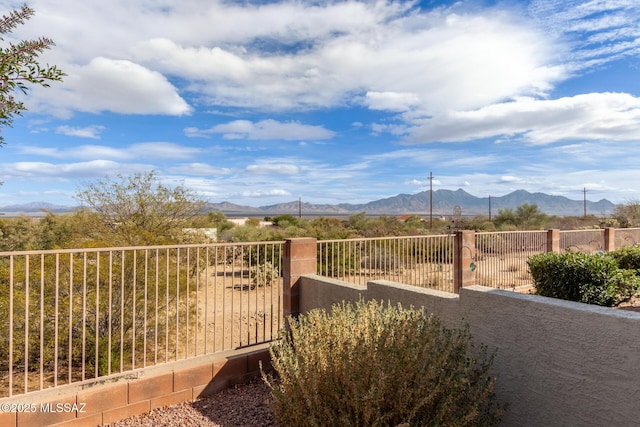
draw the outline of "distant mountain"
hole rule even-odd
[[[221,212],[228,216],[292,214],[296,216],[300,210],[303,215],[349,215],[360,212],[376,215],[430,214],[430,195],[428,190],[414,194],[402,194],[362,204],[352,204],[344,203],[335,205],[325,204],[300,203],[296,201],[259,207],[244,206],[226,202],[208,204],[208,210]],[[537,192],[532,194],[521,189],[500,197],[476,197],[461,189],[454,190],[434,190],[431,202],[434,215],[450,216],[454,214],[454,208],[459,207],[462,215],[488,215],[490,205],[492,214],[496,215],[500,209],[514,209],[523,204],[537,205],[539,210],[549,215],[578,216],[584,214],[584,200],[572,200],[562,196],[555,196]],[[0,207],[0,212],[9,213],[35,213],[43,211],[50,211],[55,213],[70,212],[76,208],[40,202]],[[586,201],[587,213],[597,215],[608,215],[614,212],[615,204],[605,199],[596,202]]]
[[[210,204],[211,210],[218,210],[226,214],[265,214],[269,215],[280,214],[297,214],[300,209],[305,215],[348,215],[359,212],[365,212],[369,214],[387,214],[391,215],[414,214],[429,214],[431,203],[434,215],[452,216],[455,208],[459,207],[462,215],[476,215],[480,214],[489,215],[490,205],[492,214],[497,214],[500,209],[514,209],[523,204],[537,205],[539,210],[549,215],[572,216],[581,216],[584,212],[584,200],[572,200],[562,196],[555,196],[537,192],[532,194],[524,190],[518,190],[500,197],[476,197],[459,188],[458,190],[435,190],[431,201],[429,191],[424,191],[413,195],[403,194],[362,204],[352,204],[344,203],[336,205],[303,203],[300,205],[298,201],[259,207],[257,208],[226,203]],[[613,213],[616,205],[605,199],[596,202],[586,201],[587,213],[598,215],[607,215]]]
[[[60,212],[68,212],[74,209],[67,206],[58,205],[44,202],[31,202],[31,203],[11,205],[2,207],[0,207],[0,212],[13,212],[30,213],[43,211]]]

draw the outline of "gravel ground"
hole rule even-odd
[[[154,427],[158,426],[177,427],[185,426],[220,427],[278,427],[270,407],[271,401],[270,389],[258,378],[249,383],[236,386],[204,398],[194,401],[157,409],[148,414],[138,415],[112,424],[113,427],[133,426]]]

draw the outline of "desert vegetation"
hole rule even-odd
[[[640,248],[635,246],[622,248],[608,253],[587,254],[575,252],[538,254],[529,258],[528,263],[534,282],[536,293],[540,295],[591,304],[607,306],[614,306],[627,301],[640,291],[640,277],[638,276],[640,264]]]
[[[474,348],[467,329],[451,330],[442,326],[438,319],[420,310],[386,307],[381,303],[360,301],[333,306],[330,313],[323,310],[314,310],[295,319],[289,319],[290,329],[270,349],[277,380],[271,375],[263,375],[274,396],[274,411],[277,421],[284,426],[310,425],[373,426],[403,425],[408,426],[438,425],[445,426],[488,426],[498,423],[504,408],[497,404],[493,392],[495,380],[489,373],[493,358],[484,347]]]

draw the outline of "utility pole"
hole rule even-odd
[[[301,219],[302,205],[301,201],[301,197],[299,197],[298,212],[299,219]]]
[[[583,189],[583,193],[584,197],[583,199],[584,211],[584,216],[586,219],[587,213],[587,204],[586,195],[587,191],[585,186]]]
[[[489,221],[493,220],[492,219],[491,202],[491,195],[489,195]]]
[[[432,207],[433,191],[432,187],[433,179],[433,175],[431,171],[429,176],[430,188],[430,214],[430,223],[429,228],[431,229],[433,226],[433,211]]]

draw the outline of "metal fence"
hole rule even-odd
[[[527,261],[530,256],[547,251],[547,231],[518,231],[516,232],[488,232],[476,233],[475,237],[476,253],[475,271],[477,284],[485,286],[503,289],[510,289],[532,285],[532,278],[528,268]]]
[[[363,285],[370,280],[386,279],[411,285],[453,292],[453,235],[429,235],[423,236],[351,239],[343,240],[328,240],[318,241],[317,253],[318,263],[317,274]]]
[[[134,369],[269,341],[275,337],[282,324],[282,280],[280,276],[283,242],[260,243],[65,250],[0,253],[0,398],[124,372]]]
[[[589,229],[587,230],[564,230],[560,231],[560,247],[561,251],[566,252],[596,253],[604,251],[604,241],[605,229]]]
[[[10,252],[0,252],[0,398],[127,372],[131,370],[270,341],[275,338],[283,323],[283,264],[284,242],[249,243]],[[371,280],[384,279],[453,293],[454,259],[454,235],[445,235],[327,240],[317,242],[317,274],[363,285]],[[547,245],[548,231],[475,233],[474,257],[470,267],[474,270],[477,284],[504,289],[516,288],[533,284],[526,261],[530,256],[551,250]],[[560,231],[560,250],[595,253],[606,247],[604,230]],[[615,231],[615,247],[633,246],[640,242],[640,229],[621,229]]]
[[[623,229],[617,229],[615,236],[615,247],[618,248],[633,246],[640,244],[640,228],[627,228]]]

